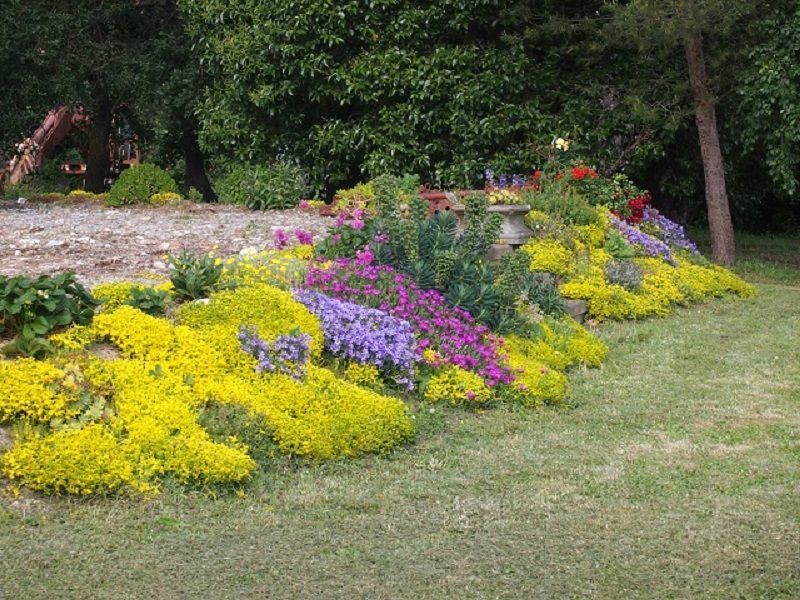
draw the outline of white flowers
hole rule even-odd
[[[561,137],[553,138],[552,145],[557,149],[563,151],[568,151],[570,144],[570,142]]]

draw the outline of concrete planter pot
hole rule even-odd
[[[532,232],[526,225],[524,221],[524,217],[531,209],[529,205],[525,204],[508,204],[504,205],[492,205],[488,207],[488,212],[502,214],[503,220],[500,238],[504,243],[514,247],[522,245],[532,236]]]

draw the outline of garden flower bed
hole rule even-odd
[[[13,484],[50,493],[89,494],[127,491],[155,493],[165,479],[208,486],[241,484],[259,467],[238,431],[214,432],[206,424],[214,412],[226,407],[241,411],[280,452],[316,461],[385,453],[414,439],[414,409],[431,402],[470,409],[508,402],[529,408],[568,401],[570,369],[599,367],[608,352],[604,344],[565,314],[563,298],[583,298],[595,319],[665,315],[675,306],[727,293],[750,294],[752,289],[729,272],[702,259],[680,229],[637,199],[628,215],[607,206],[549,203],[541,196],[545,177],[531,179],[513,178],[506,194],[524,194],[533,209],[526,219],[534,236],[520,250],[491,265],[484,258],[501,225],[483,197],[467,198],[463,230],[451,214],[428,215],[427,204],[389,176],[370,182],[371,199],[339,219],[329,236],[313,247],[306,232],[277,233],[274,249],[228,257],[180,255],[171,257],[171,280],[153,285],[124,281],[96,286],[91,297],[73,280],[3,278],[0,299],[6,338],[19,355],[0,360],[0,423],[10,425],[15,445],[0,457],[0,470]],[[575,182],[595,181],[588,170],[572,170]]]

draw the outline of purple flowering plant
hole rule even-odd
[[[256,358],[258,362],[256,369],[259,372],[281,373],[289,375],[297,380],[302,380],[305,376],[306,366],[310,357],[310,348],[311,336],[298,330],[278,336],[272,343],[260,337],[256,326],[241,325],[237,335],[241,349]]]
[[[281,250],[287,247],[289,243],[289,237],[287,233],[282,229],[276,229],[273,235],[273,242],[275,249]]]
[[[653,257],[660,257],[674,265],[674,259],[670,247],[663,241],[642,231],[637,227],[626,222],[612,215],[611,218],[611,223],[627,240],[631,244],[642,250],[647,255]]]
[[[657,210],[650,208],[643,210],[642,224],[649,224],[653,226],[657,229],[662,240],[670,246],[678,248],[684,249],[695,255],[700,255],[697,246],[686,236],[684,227],[662,215]]]
[[[429,348],[436,351],[444,363],[456,365],[479,374],[489,386],[511,383],[515,378],[505,358],[502,338],[492,334],[488,327],[479,323],[466,311],[449,305],[443,295],[434,290],[423,290],[409,277],[388,266],[371,264],[366,253],[361,253],[359,260],[339,259],[328,265],[312,265],[306,275],[306,286],[334,298],[377,309],[409,323],[416,339],[416,351],[418,358]]]
[[[300,228],[296,228],[294,232],[296,238],[299,244],[304,245],[313,245],[313,234],[307,231]]]
[[[408,321],[392,316],[385,311],[334,298],[314,290],[300,289],[294,291],[295,299],[306,306],[321,322],[325,343],[325,348],[331,355],[360,363],[373,365],[410,391],[414,386],[414,365],[417,359],[415,338],[411,325]]]

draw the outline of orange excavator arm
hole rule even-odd
[[[25,177],[38,171],[41,167],[49,153],[60,144],[69,133],[84,120],[84,115],[80,112],[73,113],[66,105],[58,105],[46,115],[44,119],[31,136],[22,141],[16,148],[16,155],[8,164],[0,175],[0,185],[5,177],[10,184],[19,184]]]

